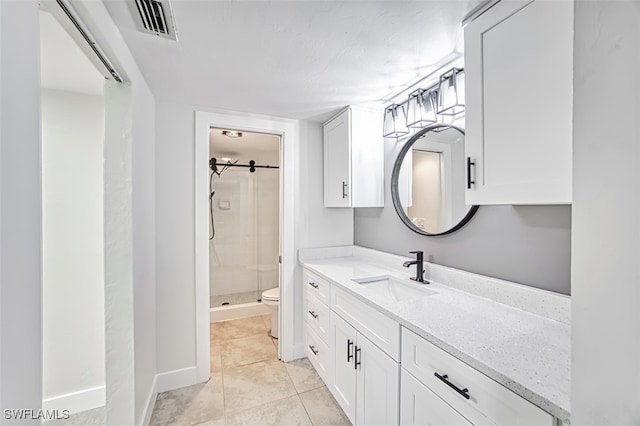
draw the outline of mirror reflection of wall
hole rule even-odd
[[[414,231],[428,235],[435,235],[452,232],[464,220],[470,218],[471,206],[465,204],[465,177],[464,134],[462,130],[452,126],[440,126],[427,131],[417,133],[406,142],[407,146],[402,150],[394,168],[395,181],[392,181],[392,191],[395,195],[394,204],[402,220]]]
[[[414,179],[411,190],[413,204],[407,207],[407,213],[411,221],[417,226],[422,229],[440,229],[440,222],[443,220],[446,213],[443,202],[443,196],[446,189],[442,187],[445,183],[441,175],[443,170],[441,166],[442,157],[442,153],[414,149],[412,155],[412,168],[413,172],[416,176],[420,176],[420,179]]]

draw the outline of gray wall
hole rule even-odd
[[[362,246],[408,256],[407,251],[422,249],[430,262],[570,295],[571,206],[481,206],[476,214],[468,224],[454,234],[437,237],[428,237],[417,234],[405,227],[398,217],[391,201],[390,186],[391,171],[397,154],[403,143],[385,139],[385,208],[354,208],[354,244]]]

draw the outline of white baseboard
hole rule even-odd
[[[106,391],[105,386],[100,386],[53,397],[43,400],[43,410],[69,410],[70,414],[78,413],[92,409],[105,406],[106,396]]]
[[[197,379],[197,368],[195,367],[190,367],[163,373],[156,375],[156,392],[159,393],[176,389],[200,383]]]
[[[145,410],[142,415],[141,420],[140,426],[148,426],[150,422],[153,411],[158,393],[157,389],[157,385],[158,375],[155,375],[152,384],[150,388],[148,397],[147,398]]]
[[[253,316],[270,314],[272,311],[266,304],[254,302],[255,303],[250,303],[218,307],[210,310],[210,322],[224,321],[248,317]]]

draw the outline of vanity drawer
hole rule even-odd
[[[308,293],[305,299],[304,316],[307,323],[313,330],[325,343],[329,342],[330,324],[330,311],[328,306],[320,302],[319,299],[310,293]]]
[[[401,377],[400,426],[414,426],[429,425],[442,426],[446,425],[457,426],[473,426],[466,419],[403,368],[401,370]]]
[[[553,417],[514,393],[448,353],[403,327],[402,332],[402,366],[452,407],[475,425],[487,425],[550,426],[554,425]],[[460,390],[467,389],[468,399],[445,382],[445,379]],[[436,374],[443,378],[437,378]]]
[[[328,345],[322,341],[309,325],[307,322],[304,329],[305,339],[305,351],[308,358],[321,378],[327,386],[330,386],[329,381],[331,377],[331,373],[330,369],[331,363],[331,354]]]
[[[316,296],[320,301],[326,305],[329,305],[330,285],[329,281],[312,272],[305,268],[303,270],[303,284],[306,294],[311,294]]]
[[[396,361],[400,361],[400,328],[399,324],[382,313],[374,309],[356,298],[334,286],[331,288],[331,309],[355,328],[388,355]]]

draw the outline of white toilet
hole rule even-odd
[[[265,291],[262,294],[262,303],[269,307],[272,312],[271,326],[270,335],[275,338],[279,338],[279,317],[278,313],[279,309],[279,286]]]

